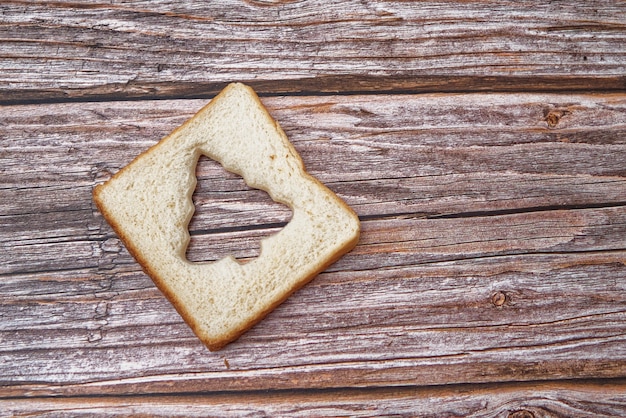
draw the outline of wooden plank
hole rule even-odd
[[[530,95],[478,95],[429,95],[378,97],[293,97],[264,99],[271,110],[303,156],[310,171],[338,192],[365,219],[484,216],[498,213],[511,215],[549,209],[623,206],[626,201],[625,158],[626,97],[622,95],[590,96]],[[4,273],[101,266],[102,245],[114,236],[94,209],[90,189],[185,120],[203,101],[151,101],[141,105],[125,102],[4,107],[0,126],[2,169],[0,180],[1,243],[6,246],[7,261],[1,267]],[[264,193],[250,189],[237,176],[226,173],[218,164],[206,160],[198,167],[199,186],[195,195],[199,209],[190,226],[192,241],[189,255],[194,261],[214,259],[240,248],[249,249],[236,255],[245,258],[258,253],[258,240],[290,220],[290,209],[271,201]],[[422,227],[422,221],[385,221],[377,227]],[[589,220],[575,221],[576,211],[562,218],[571,224],[591,222],[598,234],[609,225]],[[445,237],[445,222],[427,222],[428,227]],[[464,228],[473,222],[456,220],[449,224]],[[131,262],[126,253],[118,262]],[[532,219],[537,220],[545,215],[537,214]],[[509,242],[504,247],[518,248]]]
[[[2,102],[161,97],[208,97],[232,80],[249,81],[259,92],[274,94],[284,92],[441,91],[623,90],[626,85],[624,74],[626,51],[626,8],[622,3],[600,1],[570,2],[507,1],[494,5],[488,2],[434,1],[425,3],[345,0],[333,2],[275,3],[222,1],[209,3],[198,1],[181,3],[165,0],[127,4],[94,3],[86,1],[54,2],[10,0],[0,5],[0,96]]]
[[[21,290],[14,295],[3,290],[0,350],[4,361],[0,365],[4,396],[182,392],[396,385],[421,385],[520,380],[566,379],[590,377],[620,377],[626,372],[625,332],[625,251],[597,253],[507,256],[371,270],[324,273],[278,308],[269,317],[219,354],[209,354],[147,278],[138,271],[117,272],[94,281],[92,273],[13,276],[2,285]],[[34,285],[39,293],[28,291]]]
[[[302,155],[309,170],[315,175],[340,187],[343,182],[359,181],[371,188],[378,181],[383,183],[374,193],[395,190],[418,177],[426,182],[430,176],[438,182],[455,183],[473,175],[477,186],[486,181],[493,183],[503,175],[504,181],[515,188],[517,174],[535,184],[540,179],[553,183],[555,188],[574,181],[575,186],[558,197],[570,204],[586,203],[583,199],[573,200],[567,198],[577,187],[583,187],[589,195],[594,187],[604,187],[598,182],[587,186],[576,177],[583,175],[589,177],[602,176],[604,182],[621,181],[624,173],[623,165],[610,163],[623,160],[626,126],[626,95],[568,95],[477,94],[473,95],[420,95],[329,97],[294,97],[268,98],[263,100]],[[30,188],[62,182],[89,184],[106,178],[143,150],[171,131],[198,110],[206,101],[169,101],[88,103],[3,107],[0,134],[3,140],[2,189],[15,188],[27,195]],[[221,178],[224,173],[214,167],[200,173],[201,180]],[[223,191],[241,190],[230,182],[216,185],[216,189]],[[605,201],[615,200],[615,192],[601,190],[610,194]],[[392,181],[391,187],[385,187],[385,181]]]
[[[144,394],[423,385],[616,377],[625,376],[626,272],[626,140],[626,97],[622,94],[593,95],[515,94],[277,97],[263,99],[301,153],[308,168],[350,203],[363,219],[363,237],[358,247],[273,312],[268,318],[223,351],[209,354],[128,254],[91,204],[91,189],[191,115],[205,100],[77,103],[5,106],[0,113],[0,270],[0,393],[3,397]],[[199,168],[200,185],[196,198],[204,206],[190,226],[201,257],[216,257],[256,242],[286,223],[290,214],[215,165],[203,163]],[[253,250],[236,254],[253,258]]]
[[[602,209],[533,212],[512,215],[465,217],[457,219],[425,219],[419,218],[372,220],[365,220],[362,225],[363,233],[359,247],[354,250],[348,261],[336,263],[332,269],[357,268],[380,268],[389,266],[528,252],[595,251],[616,250],[626,248],[626,206]],[[56,235],[45,238],[19,238],[9,232],[16,226],[11,217],[3,219],[6,232],[2,237],[5,259],[0,269],[1,274],[29,273],[103,266],[113,261],[122,265],[134,262],[101,218],[93,218],[90,212],[85,218],[80,218],[67,229],[54,229]],[[258,255],[260,240],[279,231],[280,226],[194,232],[191,247],[193,261],[214,261],[229,254],[245,259]],[[91,225],[101,230],[89,230]]]
[[[196,396],[166,396],[109,398],[105,397],[20,399],[0,400],[0,408],[9,415],[18,416],[31,414],[120,416],[138,415],[161,416],[217,416],[221,417],[238,416],[283,416],[298,417],[321,416],[419,416],[423,417],[460,416],[500,416],[512,418],[537,417],[598,417],[621,416],[626,415],[626,385],[623,380],[604,382],[549,382],[545,383],[462,386],[443,388],[346,389],[337,391],[298,391],[233,394],[204,394]]]

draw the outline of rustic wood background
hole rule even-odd
[[[626,2],[620,1],[262,1],[47,1],[3,0],[0,9],[0,415],[328,416],[524,416],[626,416]],[[307,285],[236,342],[217,353],[208,352],[130,256],[91,202],[92,189],[187,119],[231,80],[253,85],[299,151],[308,169],[350,204],[362,218],[362,239],[355,249]],[[282,228],[291,212],[205,158],[198,165],[197,211],[190,225],[189,260],[214,260],[230,253],[243,259],[258,255],[259,239]]]

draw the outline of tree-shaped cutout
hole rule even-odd
[[[192,198],[195,209],[188,226],[190,238],[185,257],[192,262],[205,262],[216,261],[227,256],[231,255],[241,263],[245,263],[259,256],[261,240],[276,233],[288,223],[292,216],[292,212],[288,206],[273,201],[266,192],[249,187],[240,176],[227,171],[217,162],[200,154],[195,171],[197,183]]]

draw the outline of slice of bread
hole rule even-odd
[[[272,119],[252,89],[242,84],[231,84],[193,117],[94,190],[94,199],[99,209],[132,254],[189,325],[210,350],[217,350],[235,339],[260,320],[295,291],[357,244],[360,226],[357,215],[330,190],[306,172],[300,157],[276,122]],[[294,213],[288,224],[276,234],[262,240],[260,256],[244,264],[230,256],[214,262],[192,263],[185,258],[189,235],[187,227],[194,210],[191,197],[196,185],[195,166],[201,154],[220,162],[226,170],[240,174],[249,186],[266,191],[273,200],[286,204]]]

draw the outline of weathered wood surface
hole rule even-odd
[[[138,416],[217,416],[221,417],[260,416],[275,416],[306,417],[310,416],[363,417],[376,415],[413,417],[420,410],[420,417],[464,417],[468,416],[520,418],[557,416],[582,417],[623,416],[626,412],[626,385],[623,381],[600,383],[595,382],[573,383],[558,383],[508,384],[467,387],[371,389],[350,389],[339,393],[323,391],[291,391],[287,392],[235,394],[221,393],[195,397],[191,396],[131,397],[122,400],[104,397],[90,398],[55,398],[0,401],[0,405],[13,415],[19,416],[44,412],[50,416]],[[225,410],[224,405],[231,406]]]
[[[4,0],[0,5],[0,96],[2,102],[60,100],[71,98],[170,97],[210,96],[231,80],[247,81],[262,93],[290,92],[411,90],[428,91],[514,90],[623,90],[626,86],[626,8],[621,1],[471,1],[390,2],[386,1],[238,1],[184,2],[166,0],[94,3],[90,0],[50,1]]]
[[[91,204],[90,189],[193,113],[204,102],[196,100],[54,104],[4,107],[0,132],[3,138],[1,199],[2,205],[2,360],[3,392],[9,396],[148,393],[402,385],[419,385],[580,378],[623,377],[626,367],[626,180],[624,175],[626,95],[535,95],[477,94],[473,95],[359,96],[267,98],[263,100],[288,133],[312,173],[333,187],[363,218],[363,235],[358,247],[286,302],[253,330],[218,354],[209,354],[134,262]],[[252,189],[207,160],[199,165],[196,201],[203,204],[190,225],[197,259],[214,259],[231,251],[243,258],[252,256],[260,238],[276,231],[289,217],[289,211]],[[555,127],[549,119],[550,112],[563,115]]]
[[[0,415],[238,415],[562,416],[626,416],[626,7],[623,2],[286,2],[145,2],[121,3],[8,1],[0,3],[0,236]],[[308,169],[348,202],[363,220],[360,245],[298,292],[235,343],[214,354],[206,350],[130,256],[90,201],[94,185],[103,181],[202,107],[213,93],[230,80],[248,81],[264,94],[263,101],[300,152]],[[257,256],[260,239],[279,230],[290,218],[290,211],[205,158],[197,167],[198,185],[188,258],[195,261],[214,260],[231,253],[244,260]]]

